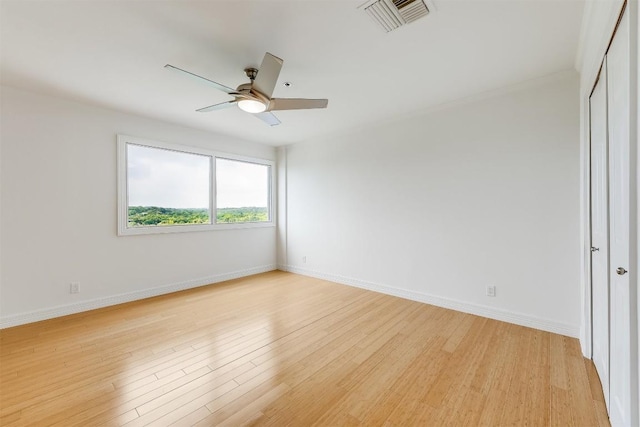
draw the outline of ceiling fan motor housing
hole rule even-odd
[[[249,68],[245,68],[244,70],[248,78],[253,82],[255,79],[257,75],[258,71],[258,69],[250,67]]]

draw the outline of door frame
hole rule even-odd
[[[637,0],[615,2],[586,2],[581,36],[584,43],[586,38],[591,37],[591,47],[596,46],[597,52],[585,59],[586,52],[579,51],[577,63],[581,68],[580,113],[580,181],[581,193],[580,197],[581,297],[582,310],[581,315],[580,342],[583,354],[586,358],[592,358],[592,322],[591,243],[590,154],[590,116],[589,99],[597,82],[602,62],[607,51],[625,6],[630,20],[630,69],[631,116],[629,134],[632,142],[630,149],[630,212],[632,220],[630,226],[630,258],[632,263],[636,260],[637,266],[629,265],[630,286],[636,293],[632,310],[632,332],[635,343],[636,359],[638,363],[632,380],[640,393],[640,312],[640,298],[638,272],[640,265],[640,251],[638,235],[640,224],[638,217],[640,210],[640,151],[638,147],[638,121],[640,121],[640,109],[638,105],[640,94],[638,82],[640,78],[638,51],[640,44],[640,35],[637,30],[640,19],[640,8]],[[637,402],[631,419],[639,420],[639,410]],[[595,10],[597,3],[600,10]]]

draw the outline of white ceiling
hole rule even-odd
[[[379,29],[360,7],[364,0],[338,0],[124,1],[19,1],[1,0],[0,5],[0,81],[5,85],[71,98],[106,107],[273,145],[282,145],[324,134],[395,118],[444,103],[533,78],[573,68],[584,4],[583,0],[434,0],[435,10],[426,17],[388,34]],[[227,94],[162,68],[168,63],[232,87],[248,81],[242,71],[246,66],[258,67],[266,50],[285,60],[274,97],[329,98],[327,110],[278,111],[282,124],[273,128],[237,108],[198,114],[195,109],[232,99]],[[294,84],[288,89],[281,84],[287,80]]]

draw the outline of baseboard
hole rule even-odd
[[[315,271],[288,265],[266,265],[253,268],[215,275],[161,286],[144,290],[111,296],[77,303],[3,317],[0,317],[0,329],[21,325],[119,304],[166,294],[266,272],[277,269],[316,278],[386,294],[480,316],[577,338],[579,334],[579,327],[500,309],[432,295],[424,293],[401,289],[343,276]]]
[[[200,278],[187,281],[164,285],[158,287],[127,293],[85,301],[67,305],[58,306],[46,309],[12,315],[4,317],[0,317],[0,329],[21,325],[91,310],[166,294],[174,292],[198,287],[266,272],[276,270],[277,266],[272,264]]]
[[[289,265],[278,265],[279,270],[286,271],[307,276],[382,293],[437,306],[506,322],[576,338],[579,336],[579,326],[562,323],[510,311],[437,296],[419,292],[411,291],[365,281],[353,278],[310,270]]]

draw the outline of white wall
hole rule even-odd
[[[4,327],[39,319],[212,282],[275,268],[275,227],[234,230],[117,237],[116,178],[116,134],[120,133],[172,143],[185,144],[273,160],[276,155],[274,148],[64,100],[4,87],[1,93],[1,246],[0,325]],[[81,294],[69,295],[69,282],[80,282]]]
[[[579,128],[578,77],[576,73],[563,73],[481,100],[375,127],[292,145],[287,148],[288,266],[289,270],[377,290],[577,337],[580,319],[579,254]],[[486,285],[497,286],[496,298],[485,297]]]
[[[279,147],[277,150],[277,182],[278,186],[277,191],[277,227],[276,250],[276,257],[280,264],[286,264],[287,232],[287,221],[286,217],[287,213],[287,174],[286,151],[286,147]]]

